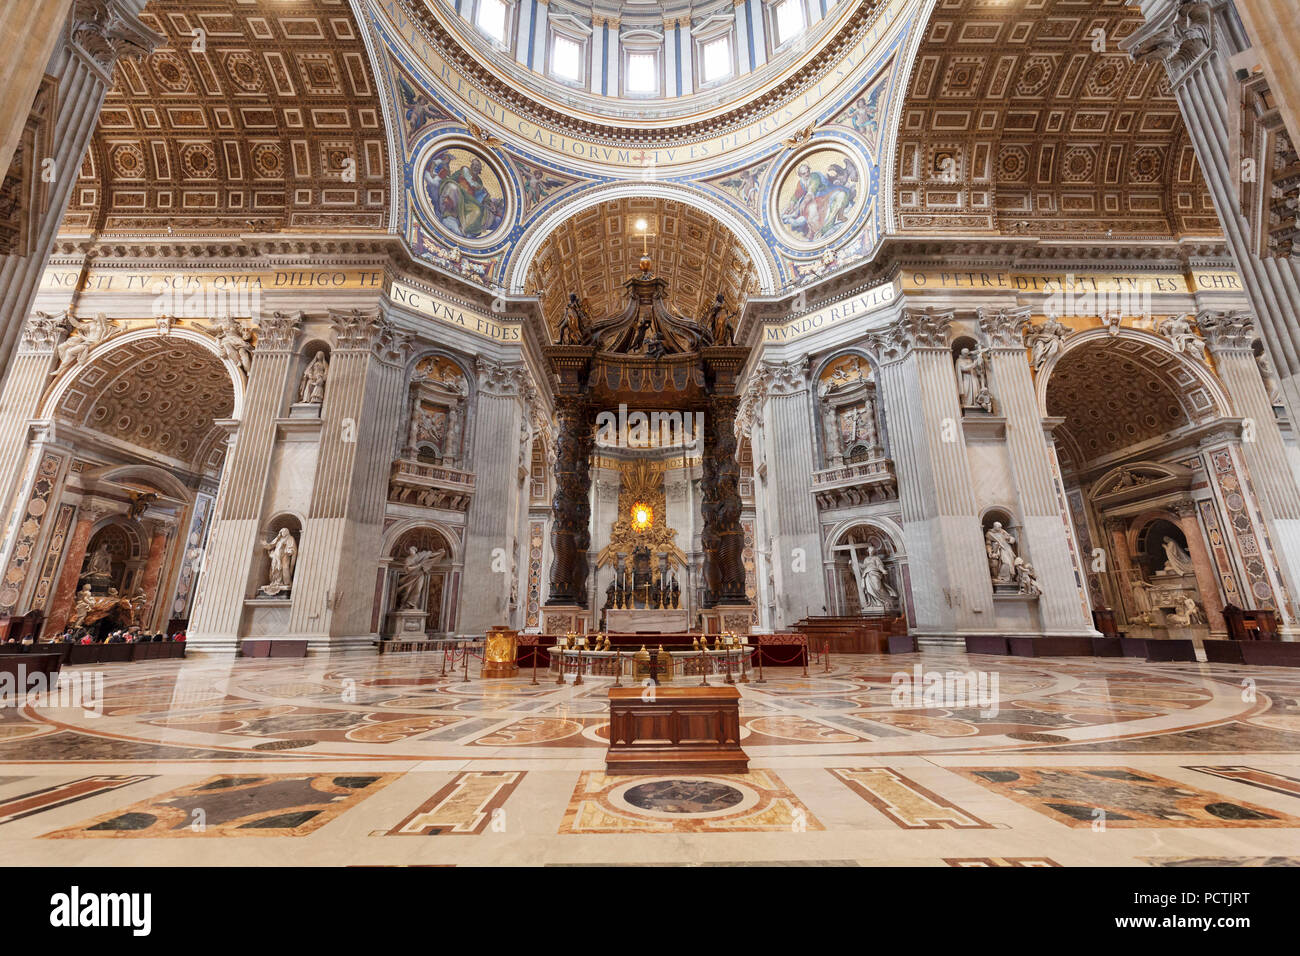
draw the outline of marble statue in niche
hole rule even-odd
[[[862,605],[863,609],[882,609],[892,605],[898,594],[888,582],[888,577],[882,556],[877,552],[874,545],[868,545],[865,554],[858,558],[856,551],[852,552],[854,557]]]
[[[316,352],[313,358],[304,371],[300,384],[298,399],[299,403],[312,404],[319,404],[323,403],[329,371],[329,362],[323,350]]]
[[[988,380],[988,349],[964,347],[960,352],[955,362],[960,400],[962,409],[978,409],[991,413],[993,409],[993,402]]]
[[[260,545],[267,554],[270,564],[269,581],[258,589],[259,594],[275,597],[288,593],[291,589],[298,550],[297,543],[288,528],[281,528],[274,537]]]
[[[435,564],[447,555],[445,550],[423,550],[411,545],[398,573],[395,605],[398,610],[424,610],[429,575]]]
[[[1165,536],[1162,542],[1162,546],[1166,556],[1166,562],[1163,568],[1155,574],[1159,575],[1175,575],[1194,574],[1194,569],[1190,555],[1186,552],[1178,542],[1171,537]]]
[[[114,322],[106,317],[104,313],[97,313],[93,318],[83,321],[70,314],[66,318],[66,322],[72,329],[71,336],[57,346],[56,353],[59,363],[50,376],[56,376],[69,367],[75,365],[84,365],[95,348],[118,330]]]
[[[79,579],[87,583],[86,587],[95,586],[102,587],[112,582],[112,555],[106,542],[101,544],[87,559],[85,567]]]
[[[1017,557],[1015,550],[1016,538],[998,521],[994,521],[991,526],[985,533],[985,541],[991,577],[995,585],[1012,583],[1015,579],[1015,564]]]

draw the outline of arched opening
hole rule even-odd
[[[902,613],[903,578],[896,541],[888,531],[870,522],[863,521],[852,524],[837,535],[830,547],[831,602],[834,614],[850,616],[895,617]]]
[[[668,306],[685,316],[704,317],[721,293],[726,311],[737,311],[749,295],[759,289],[758,269],[752,254],[737,233],[713,215],[683,201],[643,195],[611,199],[583,208],[551,227],[528,261],[524,284],[527,291],[541,296],[542,309],[553,340],[558,342],[558,332],[571,295],[576,295],[588,315],[605,316],[615,312],[624,302],[624,283],[639,270],[639,260],[648,254],[655,275],[665,280],[670,291]]]
[[[1078,341],[1046,368],[1045,411],[1064,420],[1053,433],[1067,498],[1086,565],[1090,601],[1100,615],[1114,615],[1116,627],[1131,637],[1199,639],[1223,630],[1222,609],[1226,602],[1242,603],[1228,517],[1213,486],[1219,479],[1205,443],[1229,409],[1206,370],[1147,335],[1126,332],[1115,338],[1096,336]]]
[[[50,501],[56,515],[53,541],[61,547],[60,569],[48,584],[39,582],[31,603],[46,612],[46,635],[54,635],[75,619],[86,587],[101,601],[115,594],[137,607],[135,622],[147,630],[183,629],[198,578],[208,526],[225,458],[227,433],[220,422],[235,414],[239,396],[228,366],[193,335],[127,335],[111,341],[73,374],[57,382],[43,413],[53,421],[56,439],[77,449],[75,461],[62,475]]]
[[[388,614],[387,636],[407,640],[420,639],[427,635],[448,633],[454,627],[455,589],[456,581],[450,558],[454,548],[441,531],[430,526],[422,525],[411,528],[400,534],[390,550],[386,586]]]

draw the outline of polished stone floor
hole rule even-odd
[[[10,864],[584,865],[610,863],[968,866],[1300,865],[1300,670],[1075,658],[1021,659],[958,654],[835,657],[827,667],[768,669],[765,683],[742,683],[742,743],[751,760],[747,775],[607,776],[603,773],[608,677],[557,686],[554,675],[489,681],[441,675],[438,656],[408,654],[327,659],[158,661],[64,670],[83,694],[0,708],[0,855]]]

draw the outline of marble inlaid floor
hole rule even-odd
[[[765,684],[741,684],[742,740],[751,768],[746,775],[605,776],[607,678],[560,686],[545,675],[492,681],[441,676],[434,654],[325,659],[157,661],[103,667],[103,699],[94,707],[0,707],[0,856],[12,864],[582,865],[608,863],[984,866],[1195,865],[1300,866],[1300,670],[1092,659],[1021,659],[958,654],[836,657],[828,670],[768,669]],[[995,697],[936,700],[899,683],[945,671],[972,672]]]

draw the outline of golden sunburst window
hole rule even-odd
[[[633,529],[638,532],[642,532],[649,528],[653,523],[653,510],[650,505],[640,502],[634,504],[631,510],[631,520]]]

